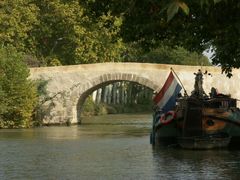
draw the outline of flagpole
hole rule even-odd
[[[171,66],[171,70],[177,78],[184,90],[184,95],[187,95],[188,96],[187,92],[182,83],[180,79],[172,67]]]

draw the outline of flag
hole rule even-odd
[[[182,88],[180,84],[179,84],[177,80],[174,76],[172,72],[173,71],[171,71],[165,83],[162,88],[154,98],[153,100],[155,104],[156,105],[161,108],[164,113],[165,113],[173,109],[176,103],[176,99]]]

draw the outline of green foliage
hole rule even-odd
[[[231,77],[232,68],[240,68],[240,35],[240,24],[239,20],[240,14],[240,1],[234,0],[201,0],[197,1],[181,0],[171,0],[176,6],[180,7],[179,2],[186,2],[185,7],[189,8],[189,12],[188,16],[184,16],[180,13],[177,14],[177,8],[174,9],[167,6],[165,6],[169,12],[167,15],[167,19],[172,19],[170,23],[167,24],[166,29],[168,33],[168,37],[173,36],[170,38],[168,38],[172,44],[174,43],[182,46],[192,51],[193,50],[200,52],[210,47],[214,49],[214,53],[212,59],[212,63],[215,65],[222,65],[222,70],[226,73],[228,77]]]
[[[90,63],[92,63],[119,60],[124,49],[124,44],[119,34],[122,23],[122,18],[112,15],[111,12],[103,12],[98,16],[88,8],[88,3],[94,3],[94,1],[89,1],[81,2],[77,0],[66,1],[58,0],[2,0],[0,3],[0,45],[10,45],[14,47],[19,51],[41,58],[43,57],[48,59],[54,57],[60,62],[48,61],[47,65]],[[39,63],[37,65],[42,65],[47,63]],[[31,61],[31,64],[36,64]]]
[[[82,109],[82,111],[85,116],[94,115],[95,113],[95,105],[93,100],[91,96],[90,96],[85,100],[84,105]]]
[[[58,61],[60,60],[56,58],[52,58],[49,62],[48,65],[51,66],[61,66],[62,65],[60,61]]]
[[[35,45],[35,41],[34,30],[39,23],[39,21],[37,17],[38,13],[38,7],[30,0],[1,0],[0,5],[0,44],[3,45],[11,45],[15,47],[20,51],[24,51],[31,52],[35,50],[34,48],[36,44]]]
[[[205,50],[211,47],[214,49],[214,53],[212,61],[214,65],[221,65],[223,70],[231,77],[231,67],[240,68],[240,58],[239,54],[240,48],[240,27],[239,23],[240,11],[240,1],[234,0],[198,0],[194,1],[186,0],[180,0],[142,1],[129,1],[125,0],[119,1],[109,0],[111,1],[95,1],[94,3],[90,3],[90,9],[98,14],[110,11],[114,14],[123,17],[123,23],[121,29],[121,36],[124,42],[128,44],[134,42],[138,42],[142,47],[146,51],[157,48],[160,42],[171,47],[177,46],[182,47],[192,52],[202,53]]]
[[[179,6],[177,1],[173,1],[172,4],[171,2],[167,10],[167,17],[168,17],[167,21],[170,21],[177,12],[178,12]]]
[[[94,115],[100,115],[111,114],[111,112],[115,111],[109,106],[105,104],[101,103],[99,104],[95,104],[95,110]]]
[[[83,107],[81,111],[83,116],[88,116],[99,115],[103,115],[108,113],[107,107],[106,105],[102,103],[98,104],[95,104],[95,103],[92,98],[92,96],[88,96],[88,97],[85,101]]]
[[[18,53],[12,48],[0,48],[0,74],[1,72],[0,81],[0,99],[1,97],[0,105],[1,109],[0,114],[0,128],[13,127],[30,127],[32,113],[37,101],[37,97],[35,85],[33,82],[27,79],[29,75],[29,70],[26,65],[23,61],[23,56],[19,53]]]
[[[42,57],[38,57],[38,58],[32,55],[25,55],[24,58],[24,60],[28,67],[35,67],[46,66],[46,62],[45,61]]]
[[[37,93],[39,97],[43,96],[41,97],[46,97],[48,94],[46,89],[47,87],[48,81],[43,79],[38,79],[35,83],[37,87]]]
[[[107,1],[99,1],[91,0],[83,1],[73,0],[69,1],[57,0],[22,0],[18,1],[3,0],[0,4],[0,42],[4,45],[10,45],[14,47],[19,51],[23,51],[28,54],[27,63],[32,67],[49,65],[49,66],[90,63],[96,63],[118,61],[138,61],[138,57],[145,53],[157,48],[163,44],[171,47],[176,46],[184,47],[191,51],[196,51],[200,54],[207,46],[212,45],[218,49],[222,48],[215,43],[209,41],[209,37],[202,39],[206,32],[211,33],[211,29],[203,28],[199,30],[200,24],[207,14],[199,15],[201,13],[200,2],[190,2],[182,0],[144,1],[117,1],[113,0]],[[210,7],[214,5],[220,6],[223,2],[219,0],[201,0],[201,7]],[[220,54],[216,55],[213,61],[216,65],[224,55]],[[225,28],[227,34],[233,33],[233,28]],[[239,40],[234,35],[233,40]],[[215,11],[214,16],[219,16]],[[221,45],[223,40],[219,39]],[[215,25],[214,25],[211,27],[219,27]],[[188,15],[191,18],[187,19]]]
[[[178,47],[173,48],[166,46],[161,46],[158,48],[154,49],[142,57],[142,61],[145,62],[159,63],[170,64],[189,65],[211,65],[207,57],[204,56],[195,52],[190,52],[185,49],[181,47],[176,46]]]
[[[188,6],[189,6],[192,13],[191,20],[186,23],[187,27],[192,27],[188,30],[188,34],[193,33],[198,33],[199,38],[193,37],[196,41],[193,45],[194,47],[197,42],[203,46],[206,45],[213,47],[214,51],[213,59],[213,64],[222,66],[222,70],[227,73],[228,76],[231,77],[231,72],[233,67],[238,69],[240,66],[240,29],[240,24],[239,20],[240,14],[240,1],[230,0],[201,0],[201,8],[199,8],[199,4],[191,2],[188,2]],[[189,48],[190,43],[185,47]],[[195,29],[196,26],[200,28]]]
[[[121,18],[113,17],[109,12],[107,15],[103,15],[97,18],[97,22],[90,25],[90,30],[85,29],[85,30],[80,29],[76,29],[76,42],[77,46],[75,50],[75,54],[77,63],[93,63],[117,61],[121,60],[121,54],[125,48],[121,38],[118,35],[120,30],[121,22]]]
[[[151,103],[151,101],[145,102],[142,104],[105,104],[103,103],[95,104],[91,96],[89,96],[86,100],[82,109],[81,114],[83,116],[104,115],[107,114],[130,113],[134,113],[139,112],[139,113],[146,112],[150,112],[152,111],[151,106],[152,108],[152,105],[148,103]]]
[[[162,1],[168,5],[165,5],[163,9],[163,10],[167,9],[167,21],[170,21],[176,14],[179,10],[179,8],[187,15],[189,15],[189,9],[188,5],[183,1],[187,1],[186,2],[189,0],[171,0],[169,3],[169,0],[164,0]],[[215,4],[225,1],[223,2],[227,2],[231,0],[199,0],[194,2],[199,5],[202,8],[206,8],[204,9],[209,10],[208,8],[212,5],[217,5]]]
[[[93,12],[89,11],[86,7],[77,0],[68,1],[52,0],[36,0],[36,5],[40,8],[39,17],[40,24],[37,30],[36,38],[38,42],[37,52],[46,57],[54,55],[60,62],[62,64],[97,63],[95,62],[112,61],[115,59],[119,59],[121,53],[124,46],[121,39],[118,34],[120,30],[121,23],[121,19],[114,16],[109,12],[98,17],[95,17]]]

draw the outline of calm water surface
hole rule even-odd
[[[16,130],[0,130],[0,179],[85,179],[89,180],[94,179],[168,179],[170,180],[175,179],[240,179],[240,151],[220,150],[222,151],[194,151],[177,149],[172,147],[158,148],[153,149],[149,142],[149,134],[151,126],[151,115],[145,114],[143,115],[113,115],[85,118],[84,117],[82,126],[60,127],[48,127],[32,129]]]

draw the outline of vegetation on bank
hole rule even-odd
[[[115,104],[99,103],[95,103],[91,96],[89,96],[86,100],[83,107],[81,114],[83,116],[90,116],[101,115],[110,114],[129,113],[147,113],[152,112],[152,105],[151,101],[149,101],[143,104],[133,104],[135,103],[129,104]]]
[[[85,104],[81,113],[81,116],[94,116],[110,114],[116,114],[133,113],[152,113],[152,108],[151,104],[144,104],[146,105],[140,104],[122,105],[118,105],[106,104],[100,103],[102,104],[93,104],[92,107],[85,107]]]
[[[32,118],[32,114],[35,107],[37,103],[37,94],[36,87],[33,81],[28,79],[29,75],[29,70],[27,66],[23,60],[23,55],[12,48],[0,48],[0,108],[0,128],[14,128],[27,127],[31,126]]]

